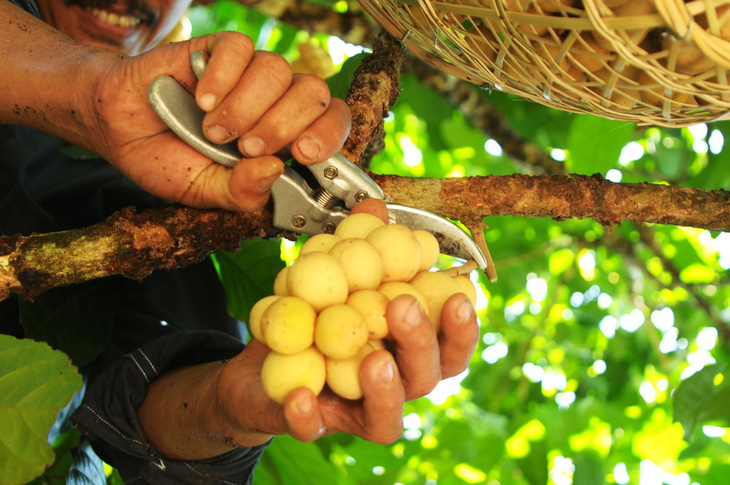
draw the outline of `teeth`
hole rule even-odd
[[[87,11],[102,21],[112,25],[124,27],[126,28],[135,26],[140,23],[140,19],[133,16],[121,15],[96,8],[87,9]]]

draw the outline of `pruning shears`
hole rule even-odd
[[[367,198],[384,199],[391,222],[401,224],[413,229],[422,229],[431,232],[438,240],[441,252],[465,260],[474,260],[483,271],[487,269],[487,261],[483,252],[467,232],[449,220],[427,211],[389,202],[382,190],[365,172],[341,155],[337,154],[322,162],[306,167],[295,162],[285,166],[284,172],[271,186],[271,196],[273,200],[273,225],[279,229],[308,234],[331,233],[357,203]],[[148,89],[148,101],[154,110],[173,132],[191,146],[214,161],[231,168],[242,158],[235,141],[220,145],[211,143],[203,134],[202,123],[205,112],[197,106],[194,96],[170,76],[162,75],[155,79]],[[205,69],[207,61],[203,52],[196,52],[191,55],[191,66],[199,78]]]

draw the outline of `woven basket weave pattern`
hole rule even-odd
[[[393,36],[402,40],[412,53],[443,71],[487,88],[505,91],[554,108],[639,123],[678,127],[721,119],[730,115],[730,86],[727,81],[730,66],[730,13],[730,0],[490,0],[360,0],[361,5]]]

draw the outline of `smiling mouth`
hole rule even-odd
[[[123,15],[94,7],[86,7],[85,10],[89,13],[97,18],[101,21],[111,25],[125,28],[129,28],[137,26],[142,21],[139,17],[131,15]]]

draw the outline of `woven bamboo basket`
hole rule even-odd
[[[486,88],[504,91],[558,109],[650,125],[677,127],[723,119],[730,115],[730,86],[727,79],[730,66],[730,0],[525,0],[359,0],[364,9],[389,33],[402,41],[411,52],[438,69]]]

